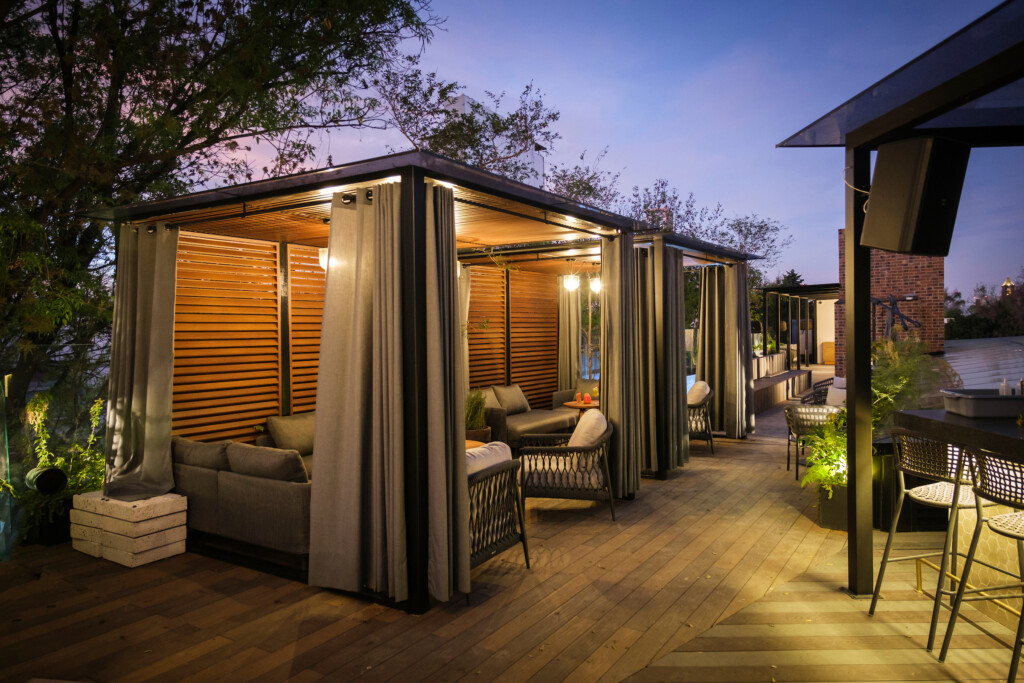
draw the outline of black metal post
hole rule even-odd
[[[405,167],[401,172],[402,296],[403,319],[402,326],[404,393],[403,408],[407,562],[409,599],[405,608],[414,613],[424,613],[429,609],[428,568],[428,484],[426,391],[427,381],[426,268],[426,224],[424,171],[415,167]]]
[[[873,592],[872,502],[871,473],[872,460],[870,347],[872,327],[870,293],[870,249],[860,245],[864,221],[864,205],[870,185],[870,152],[866,149],[846,148],[846,165],[852,188],[846,188],[845,272],[846,360],[848,431],[848,553],[849,591],[856,595],[867,595]]]

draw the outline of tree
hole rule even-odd
[[[796,269],[791,269],[783,274],[780,281],[780,285],[791,287],[804,285],[803,277],[794,270]]]
[[[436,22],[427,0],[354,0],[342,4],[325,0],[296,0],[290,3],[175,0],[106,3],[95,0],[16,0],[0,4],[0,249],[6,267],[0,279],[0,364],[13,373],[9,414],[18,414],[31,382],[43,376],[69,382],[67,356],[83,358],[108,329],[110,317],[109,289],[112,237],[104,224],[88,217],[89,208],[179,193],[201,184],[252,178],[248,140],[267,142],[276,152],[276,160],[262,170],[269,175],[295,171],[313,156],[310,132],[364,124],[377,104],[363,92],[363,79],[395,57],[399,42],[407,38],[427,41]]]
[[[529,157],[536,151],[546,152],[560,136],[552,128],[560,114],[544,104],[541,93],[531,83],[525,86],[514,110],[500,114],[505,93],[484,92],[488,101],[486,105],[465,96],[461,102],[466,106],[460,109],[458,98],[466,88],[457,82],[440,80],[435,72],[424,73],[418,66],[419,57],[413,56],[384,71],[373,81],[380,103],[380,115],[385,123],[397,129],[415,149],[431,151],[452,159],[520,181],[535,179],[536,174]]]
[[[606,146],[589,164],[586,160],[586,150],[580,155],[579,162],[572,166],[553,164],[546,175],[545,184],[550,191],[581,203],[612,211],[621,200],[621,194],[618,189],[618,181],[620,174],[598,169],[608,150]]]
[[[963,313],[963,302],[956,291],[951,295],[947,294],[947,316],[949,320],[945,326],[945,339],[985,338],[1024,335],[1024,267],[1021,272],[1018,276],[1012,293],[1008,295],[995,294],[1000,288],[978,285],[975,290],[974,303],[967,313]]]

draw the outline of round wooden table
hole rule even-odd
[[[599,401],[593,400],[589,403],[582,401],[570,401],[563,404],[564,406],[580,410],[579,418],[582,418],[583,414],[586,410],[599,408]]]
[[[467,450],[477,447],[485,445],[483,442],[472,440],[465,440],[465,446]]]

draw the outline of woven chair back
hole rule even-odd
[[[935,481],[955,483],[958,466],[962,457],[970,458],[969,452],[957,445],[932,439],[918,433],[893,427],[890,432],[894,442],[897,469],[903,472],[912,474]],[[965,466],[961,474],[961,480],[968,484],[969,468]]]
[[[788,427],[794,435],[800,437],[810,435],[815,429],[841,410],[837,406],[803,404],[786,406],[784,410]]]
[[[1024,464],[1009,461],[993,453],[985,452],[979,452],[974,455],[978,465],[978,480],[975,489],[982,497],[997,503],[1024,510]]]

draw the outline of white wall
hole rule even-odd
[[[815,305],[817,310],[816,348],[819,359],[823,358],[823,342],[835,342],[835,306],[836,300],[817,300]]]

